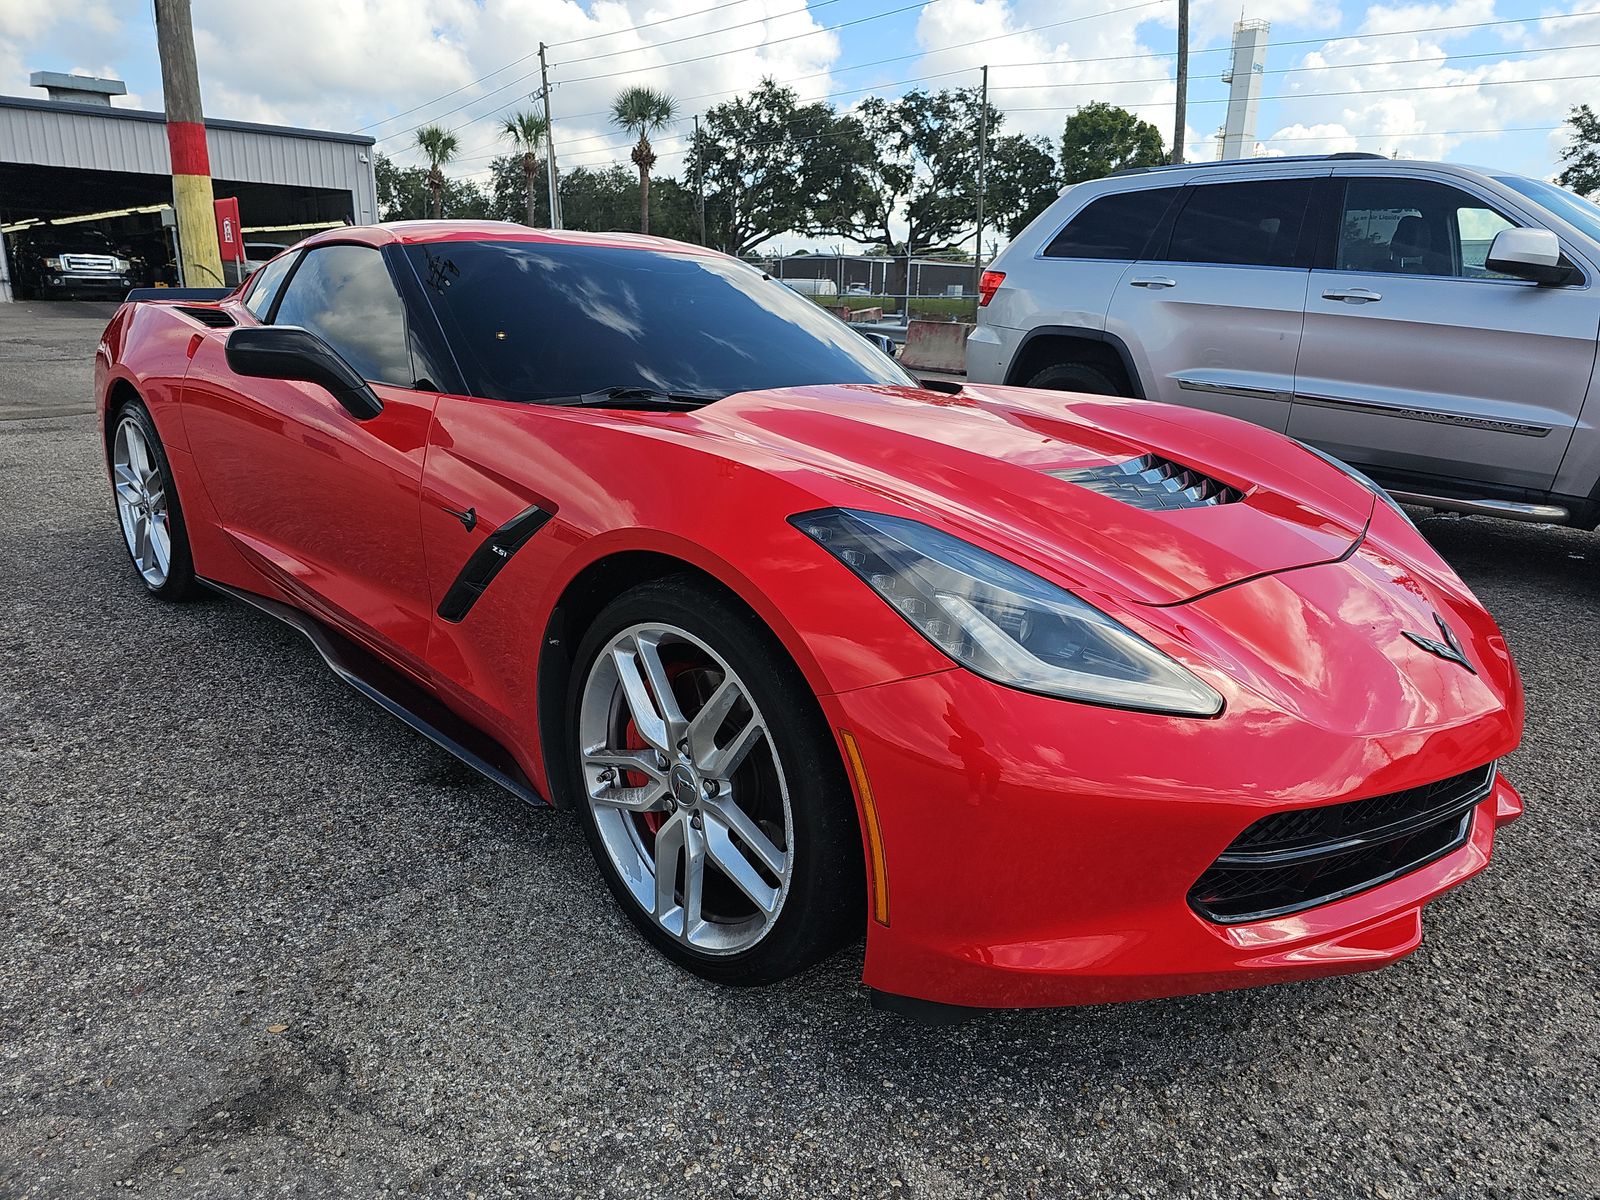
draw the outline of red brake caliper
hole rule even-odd
[[[624,748],[631,750],[642,750],[647,748],[647,744],[639,733],[634,720],[630,714],[624,732]],[[649,778],[642,772],[624,769],[621,773],[621,781],[625,787],[643,787],[649,783]],[[648,812],[639,815],[645,827],[652,835],[659,831],[665,820],[665,814],[660,812]]]
[[[624,729],[624,748],[631,750],[645,750],[648,745],[639,733],[631,714]],[[652,835],[659,831],[666,819],[666,814],[659,812],[639,814],[644,826]],[[623,785],[630,787],[642,787],[648,785],[649,779],[643,772],[625,770],[621,773]],[[675,685],[679,676],[693,668],[690,663],[678,662],[666,664],[668,679]]]

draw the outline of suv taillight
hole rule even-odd
[[[979,284],[979,307],[987,306],[1001,285],[1005,277],[1005,272],[987,270],[982,273]]]

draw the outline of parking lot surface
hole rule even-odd
[[[526,808],[336,681],[299,636],[245,606],[216,598],[174,607],[147,599],[122,550],[96,444],[89,364],[108,306],[0,305],[0,788],[0,1196],[786,1196],[987,1197],[1124,1196],[1490,1197],[1600,1194],[1600,770],[1600,535],[1471,519],[1428,518],[1422,527],[1503,623],[1530,693],[1527,741],[1505,768],[1527,799],[1527,817],[1502,832],[1492,868],[1429,910],[1423,948],[1391,970],[1338,980],[1137,1005],[985,1015],[953,1028],[929,1028],[872,1010],[859,983],[859,948],[794,981],[759,991],[723,990],[681,973],[645,947],[610,899],[571,816]]]

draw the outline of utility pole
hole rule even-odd
[[[179,265],[181,282],[188,287],[226,287],[216,234],[214,200],[192,29],[190,0],[154,0],[157,41],[162,76],[167,134],[170,152],[174,201],[179,238]]]
[[[1184,145],[1186,134],[1186,115],[1189,45],[1189,0],[1178,0],[1175,129],[1170,158],[1173,164],[1182,164],[1184,160]]]
[[[700,116],[696,113],[693,118],[694,126],[694,143],[698,236],[701,245],[706,245],[707,241],[705,219],[705,204],[703,186],[703,165],[700,152]]]
[[[563,228],[559,189],[559,179],[553,133],[553,119],[551,113],[551,93],[547,74],[546,45],[541,41],[539,49],[541,88],[546,126],[547,158],[547,174],[551,228],[558,230]]]
[[[979,133],[979,145],[976,217],[977,228],[974,254],[975,274],[982,276],[982,242],[984,227],[984,207],[986,184],[988,119],[987,112],[987,97],[988,65],[983,65],[982,69]]]

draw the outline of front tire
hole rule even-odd
[[[568,698],[567,766],[588,841],[607,883],[634,924],[669,958],[701,977],[738,986],[770,983],[811,966],[859,934],[864,910],[864,871],[854,804],[837,749],[804,678],[768,630],[722,592],[689,576],[674,576],[646,583],[622,595],[600,613],[580,643]]]
[[[116,411],[109,451],[113,495],[125,543],[135,569],[148,591],[159,599],[173,601],[184,599],[195,590],[195,577],[181,505],[175,487],[171,467],[150,414],[141,401],[130,399]]]

